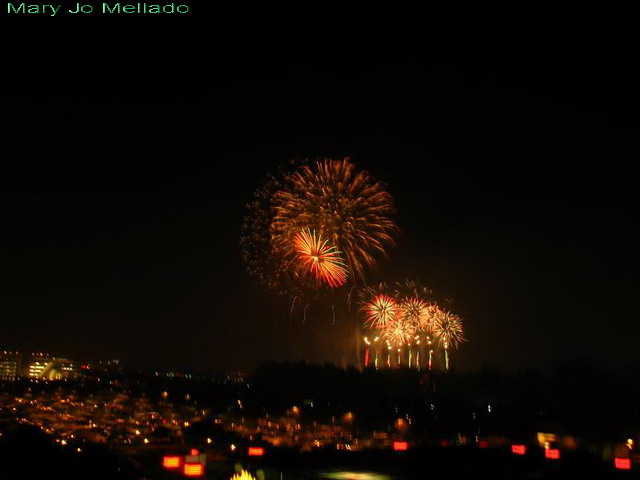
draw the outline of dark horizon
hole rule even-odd
[[[312,307],[307,324],[290,316],[288,304],[263,291],[245,272],[238,243],[244,207],[264,177],[293,158],[349,158],[383,182],[395,199],[401,236],[369,283],[419,278],[441,298],[453,299],[470,341],[453,354],[453,367],[465,373],[485,366],[509,370],[544,367],[581,358],[611,369],[639,364],[634,302],[638,294],[638,175],[627,166],[638,157],[637,74],[624,60],[625,52],[555,41],[475,42],[397,38],[392,42],[305,43],[281,51],[279,43],[224,48],[183,24],[180,39],[159,40],[157,56],[96,56],[84,64],[34,57],[27,68],[16,68],[3,90],[6,116],[11,122],[5,142],[0,238],[4,266],[0,282],[0,314],[5,326],[0,348],[49,352],[89,361],[114,358],[133,364],[199,369],[249,370],[268,360],[322,360],[351,321],[340,307],[334,326],[327,302]],[[215,58],[215,70],[203,58]],[[334,352],[327,361],[341,362]]]

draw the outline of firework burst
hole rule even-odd
[[[297,256],[297,260],[302,267],[308,271],[319,281],[324,282],[331,287],[339,287],[345,284],[347,279],[347,270],[342,259],[340,252],[333,246],[329,245],[327,240],[323,240],[321,236],[310,230],[304,230],[296,234],[294,240]]]
[[[403,317],[413,325],[415,329],[426,329],[430,322],[429,305],[420,299],[415,297],[405,297],[400,302],[400,307]]]
[[[438,309],[436,302],[433,299],[433,295],[431,290],[425,286],[420,285],[416,280],[406,280],[405,282],[396,284],[395,296],[398,300],[404,316],[410,320],[418,333],[430,333],[435,313]]]
[[[357,171],[349,158],[338,161],[326,159],[300,168],[285,178],[283,188],[277,191],[273,197],[273,220],[270,231],[274,248],[286,257],[294,244],[294,237],[302,230],[314,230],[344,255],[345,263],[353,278],[364,279],[366,267],[375,268],[377,255],[386,255],[386,249],[395,244],[394,237],[399,229],[390,217],[394,210],[393,201],[380,182],[375,182],[367,172]]]
[[[397,349],[399,366],[401,362],[401,355],[407,354],[409,368],[414,360],[416,367],[420,368],[421,352],[428,354],[428,369],[432,370],[432,365],[435,341],[444,349],[445,361],[445,369],[449,370],[449,350],[457,347],[466,340],[463,331],[462,320],[435,301],[432,292],[426,287],[419,285],[417,281],[407,281],[397,284],[392,294],[384,283],[371,287],[365,287],[359,291],[364,319],[364,326],[376,330],[380,336],[385,339],[388,349]],[[387,363],[390,367],[390,357],[388,352]]]
[[[384,294],[377,294],[371,301],[364,305],[363,309],[366,317],[365,323],[368,323],[371,328],[375,328],[383,330],[387,328],[388,325],[398,321],[401,317],[401,311],[394,299]]]
[[[457,348],[461,342],[466,341],[463,331],[462,322],[459,316],[456,315],[444,310],[440,310],[439,314],[436,316],[433,327],[433,332],[439,343],[444,348]]]
[[[461,318],[445,310],[440,310],[434,321],[433,327],[433,331],[440,345],[444,349],[445,359],[445,369],[449,371],[449,348],[457,348],[460,343],[467,340],[464,336]]]
[[[393,201],[380,182],[375,181],[367,172],[357,170],[348,159],[338,160],[327,159],[300,166],[287,173],[282,170],[276,175],[269,176],[247,207],[240,241],[243,257],[249,273],[268,289],[295,299],[313,300],[333,289],[352,283],[352,290],[363,277],[367,268],[375,268],[377,257],[386,255],[387,248],[393,245],[398,229],[391,216],[394,211]]]
[[[412,322],[400,317],[399,319],[389,322],[383,331],[383,334],[389,343],[397,347],[410,343],[415,336],[416,330]]]

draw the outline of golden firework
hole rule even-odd
[[[340,161],[327,159],[300,168],[285,178],[284,187],[276,192],[273,198],[273,220],[270,231],[274,248],[285,258],[289,256],[297,234],[303,230],[313,230],[343,254],[347,266],[353,277],[364,279],[366,267],[372,268],[376,266],[376,256],[386,254],[386,249],[395,244],[394,237],[399,229],[390,217],[394,210],[392,198],[381,183],[376,181],[365,171],[357,171],[354,164],[346,158]]]

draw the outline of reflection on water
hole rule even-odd
[[[333,472],[320,473],[318,478],[326,479],[341,480],[392,480],[388,475],[368,472],[340,471],[335,471]]]
[[[283,471],[279,469],[263,468],[254,469],[247,465],[235,464],[235,473],[230,480],[398,480],[406,478],[415,478],[415,476],[407,477],[395,475],[397,474],[382,473],[368,469],[358,469],[358,467],[346,469],[326,467],[322,468],[303,468],[299,469],[295,467],[289,470]],[[224,476],[225,480],[230,477]]]
[[[329,470],[324,469],[322,470],[286,471],[274,470],[267,469],[263,470],[259,469],[254,474],[256,480],[398,480],[398,477],[367,470],[341,470],[337,469]],[[240,480],[245,480],[243,476]],[[236,480],[235,476],[232,480]]]

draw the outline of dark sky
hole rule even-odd
[[[551,365],[563,361],[586,358],[612,367],[637,362],[638,234],[638,76],[622,43],[589,41],[581,37],[427,35],[411,26],[392,31],[328,22],[319,27],[236,23],[221,31],[224,20],[216,16],[211,26],[200,18],[75,23],[67,36],[56,37],[54,54],[13,41],[1,95],[5,120],[0,201],[0,291],[1,347],[47,351],[86,360],[117,358],[136,364],[219,369],[249,369],[266,359],[323,359],[350,320],[344,311],[333,326],[325,304],[314,306],[308,324],[287,316],[289,306],[262,292],[245,273],[238,244],[244,206],[263,177],[295,157],[348,157],[386,183],[396,202],[402,235],[372,282],[417,277],[454,302],[454,309],[464,317],[469,343],[453,356],[458,369],[473,370],[484,365],[510,369]]]

